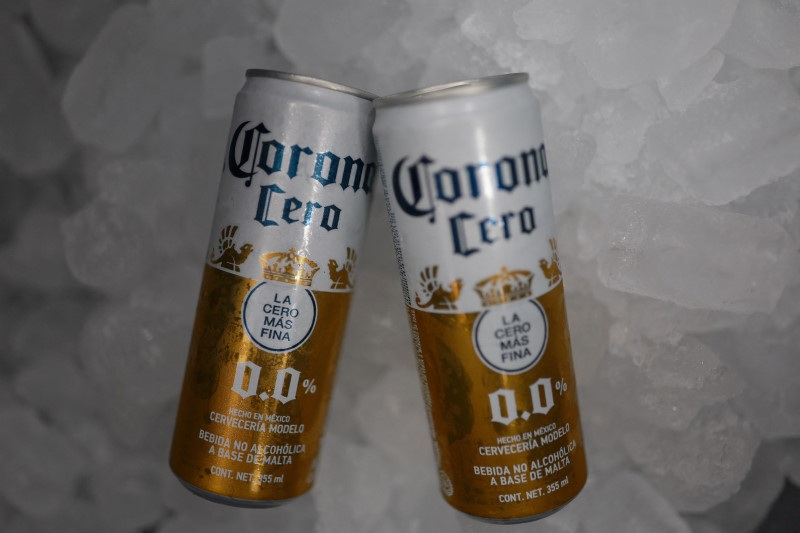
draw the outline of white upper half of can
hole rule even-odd
[[[560,283],[561,277],[555,242],[555,231],[545,150],[538,103],[525,82],[526,77],[519,74],[448,85],[437,91],[423,90],[377,100],[374,133],[380,157],[381,171],[407,305],[428,311],[450,313],[476,312],[501,302],[542,295]]]
[[[320,80],[266,71],[252,71],[236,99],[225,155],[207,261],[208,265],[251,279],[295,283],[322,291],[351,291],[365,231],[367,213],[377,174],[377,165],[370,129],[372,110],[369,95]]]

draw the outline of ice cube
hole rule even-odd
[[[76,147],[59,105],[57,87],[48,62],[33,35],[25,24],[0,14],[0,79],[4,79],[0,91],[0,123],[5,125],[0,131],[0,159],[7,161],[15,170],[25,174],[41,174],[55,169],[71,155]]]
[[[36,408],[45,415],[49,422],[65,429],[77,424],[82,414],[90,412],[97,397],[92,391],[87,379],[69,355],[55,353],[37,360],[23,368],[15,377],[13,383],[14,392],[31,406]]]
[[[778,497],[784,485],[784,478],[778,464],[781,450],[779,445],[766,442],[762,442],[754,458],[752,466],[746,477],[743,481],[740,489],[733,497],[709,510],[707,515],[727,533],[748,533],[757,530],[758,526],[768,513],[772,504]]]
[[[161,485],[163,465],[137,457],[120,457],[109,465],[97,470],[89,480],[88,490],[96,504],[98,530],[107,531],[137,531],[156,524],[166,511],[161,499]]]
[[[70,364],[77,353],[77,333],[81,328],[91,305],[89,299],[73,293],[69,298],[53,298],[46,300],[38,300],[28,313],[18,308],[21,320],[11,335],[14,359],[21,364],[30,364],[40,358],[52,357],[66,359]]]
[[[121,292],[127,290],[126,284],[139,279],[159,262],[158,252],[153,247],[156,237],[155,229],[137,206],[113,204],[102,199],[96,199],[61,223],[67,262],[72,273],[76,279],[89,286],[113,292]]]
[[[550,181],[555,214],[560,215],[570,206],[583,186],[585,173],[597,149],[597,144],[591,136],[577,129],[569,129],[553,124],[548,129],[545,137],[550,176]]]
[[[637,336],[629,331],[623,332],[615,331],[612,335],[611,352],[617,356],[607,359],[602,371],[615,405],[622,412],[661,427],[677,430],[685,430],[701,409],[707,406],[723,402],[741,393],[745,387],[744,382],[724,364],[709,346],[692,337],[685,337],[668,342],[653,342]],[[623,329],[618,324],[614,330]]]
[[[77,2],[65,2],[58,0],[30,0],[30,12],[34,23],[45,40],[58,49],[70,54],[80,54],[86,49],[101,28],[116,5],[115,0],[85,0]]]
[[[606,160],[623,164],[635,161],[644,142],[644,134],[655,121],[660,111],[650,88],[642,86],[639,91],[623,93],[616,91],[608,91],[594,101],[594,110],[584,116],[582,130],[593,136],[597,144],[597,153]],[[642,92],[650,93],[646,101],[639,97]]]
[[[703,512],[727,499],[739,490],[739,486],[749,470],[759,442],[759,437],[752,424],[728,406],[721,404],[704,410],[687,429],[678,431],[652,428],[640,428],[625,435],[624,443],[629,455],[655,487],[672,502],[680,512]]]
[[[31,409],[13,406],[4,406],[0,412],[0,424],[4,429],[8,438],[0,439],[0,455],[5,458],[0,463],[0,475],[5,482],[0,486],[0,491],[6,500],[24,513],[34,516],[52,515],[69,507],[79,478],[86,469],[85,457],[59,433],[44,425]]]
[[[387,469],[385,456],[373,448],[357,444],[343,439],[335,434],[328,434],[323,444],[322,452],[319,458],[319,467],[315,497],[315,505],[319,516],[316,526],[317,533],[336,533],[344,531],[359,533],[379,529],[379,522],[389,506],[391,498],[391,478]]]
[[[262,68],[285,71],[291,69],[289,63],[279,54],[269,48],[264,34],[244,37],[222,36],[208,42],[203,46],[202,60],[203,64],[203,114],[209,118],[222,117],[227,118],[231,115],[236,94],[245,82],[245,71],[249,68]]]
[[[368,441],[389,456],[412,463],[416,460],[433,464],[431,439],[420,390],[420,383],[416,372],[409,368],[398,368],[391,370],[380,379],[371,384],[367,390],[360,395],[353,414],[362,433]]]
[[[710,337],[724,355],[729,363],[749,385],[736,402],[737,406],[758,428],[765,438],[771,439],[800,436],[800,390],[797,386],[800,375],[800,360],[797,356],[797,347],[800,342],[800,330],[796,322],[782,331],[762,317],[758,318],[751,317],[748,322],[736,330],[717,333]]]
[[[169,78],[177,67],[176,57],[172,50],[166,48],[158,50],[152,16],[147,7],[137,4],[125,4],[114,12],[73,71],[66,86],[62,102],[65,114],[74,133],[82,142],[116,152],[125,151],[140,139],[155,117],[166,86],[164,80]]]
[[[724,61],[724,55],[716,49],[712,49],[704,56],[686,68],[669,76],[662,76],[657,79],[658,88],[670,110],[683,110],[696,99],[719,71]]]
[[[174,54],[185,64],[195,63],[201,59],[204,44],[222,36],[234,36],[238,37],[257,36],[267,40],[270,36],[272,24],[275,18],[266,2],[259,0],[240,0],[234,3],[224,0],[205,0],[201,2],[194,0],[151,0],[150,5],[154,20],[154,34],[158,47],[169,51]]]
[[[769,219],[781,225],[796,239],[800,238],[800,169],[791,174],[769,184],[756,189],[746,196],[738,199],[726,207],[736,212]]]
[[[424,58],[423,70],[417,86],[426,86],[450,82],[455,80],[472,79],[488,75],[500,74],[506,71],[497,64],[487,51],[464,36],[462,32],[455,28],[444,27],[433,33],[429,49],[436,49],[436,54],[420,53]],[[417,42],[425,42],[417,38]]]
[[[405,3],[388,0],[373,1],[365,0],[350,0],[339,5],[334,9],[320,9],[318,4],[312,0],[293,0],[282,4],[275,23],[275,36],[277,44],[286,57],[302,71],[315,75],[319,73],[323,76],[330,74],[336,77],[340,65],[358,56],[363,48],[379,38],[381,34],[389,28],[396,19],[409,10]]]
[[[188,351],[189,333],[173,315],[160,313],[152,309],[129,308],[123,305],[108,304],[97,307],[87,320],[81,335],[81,359],[92,378],[105,389],[142,405],[159,405],[176,396],[180,390],[180,378]]]
[[[733,71],[734,79],[723,83],[712,82],[685,110],[674,113],[667,119],[648,129],[645,140],[644,161],[660,169],[698,199],[710,205],[721,205],[746,195],[755,189],[787,175],[800,166],[800,96],[786,83],[766,74],[743,69]]]
[[[544,40],[557,45],[568,43],[574,39],[580,27],[581,21],[581,13],[585,6],[583,0],[560,0],[552,1],[534,0],[526,3],[524,7],[514,12],[514,19],[517,26],[517,34],[522,38],[528,40]]]
[[[638,333],[655,341],[669,341],[688,333],[703,333],[736,327],[746,322],[748,317],[744,314],[704,309],[688,309],[670,302],[649,297],[611,291],[604,291],[601,298],[610,308],[612,315],[624,322]]]
[[[730,29],[720,44],[720,48],[727,54],[739,58],[757,68],[787,69],[800,64],[800,34],[797,30],[800,25],[800,6],[791,0],[741,0]]]
[[[597,489],[587,503],[583,515],[582,524],[586,531],[599,532],[632,533],[646,532],[651,533],[690,533],[690,529],[671,504],[644,477],[629,471],[622,471],[609,479]]]
[[[18,224],[13,240],[0,249],[0,278],[17,286],[46,291],[53,291],[77,287],[76,283],[71,275],[67,266],[64,246],[58,230],[63,215],[60,208],[46,203],[40,203],[25,212]]]
[[[737,0],[683,0],[667,4],[658,0],[631,2],[627,0],[610,0],[606,2],[587,2],[583,7],[583,16],[573,44],[573,51],[579,57],[598,84],[609,89],[621,89],[662,76],[668,76],[687,67],[705,55],[728,30],[736,8]]]
[[[567,291],[566,298],[571,346],[576,375],[579,383],[588,383],[593,380],[606,350],[609,331],[612,321],[606,307],[590,295],[579,292]]]
[[[688,308],[744,312],[769,312],[774,308],[784,288],[793,278],[797,268],[796,244],[780,226],[759,218],[702,207],[638,199],[631,197],[618,197],[612,204],[609,214],[612,231],[609,246],[599,257],[598,273],[601,281],[609,288],[669,301]]]
[[[503,68],[505,72],[527,72],[529,76],[529,84],[533,89],[544,90],[556,86],[564,76],[562,53],[561,49],[544,41],[523,41],[516,36],[513,20],[506,16],[504,9],[516,9],[522,2],[505,0],[503,4],[489,3],[477,3],[461,21],[461,30],[468,39],[485,50],[496,64]],[[498,5],[508,6],[502,9]]]

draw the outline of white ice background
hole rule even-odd
[[[800,6],[795,0],[153,0],[3,0],[0,13],[0,530],[6,532],[146,531],[150,532],[483,533],[751,532],[768,512],[787,478],[800,484]],[[574,504],[540,523],[497,528],[459,517],[440,497],[385,213],[375,202],[329,417],[316,488],[299,501],[275,510],[247,511],[211,504],[184,491],[166,467],[167,455],[233,100],[247,67],[277,68],[323,77],[383,94],[430,84],[513,71],[530,72],[530,85],[541,100],[590,471],[590,483]]]

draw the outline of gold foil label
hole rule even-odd
[[[291,498],[306,492],[311,486],[350,297],[350,292],[322,292],[277,282],[251,280],[207,266],[204,275],[171,454],[170,466],[181,479],[201,489],[235,499],[268,501]],[[308,305],[283,300],[283,294],[291,299],[293,294],[304,295],[314,301],[315,322],[304,340],[305,328],[294,335],[297,322],[287,325],[293,309],[309,312]],[[263,287],[271,288],[263,300],[258,323],[246,326],[242,318],[246,300]],[[253,335],[259,336],[262,329],[284,333],[266,333],[262,341],[267,348],[276,343],[301,343],[298,347],[283,353],[266,351],[253,342]]]
[[[519,305],[499,305],[487,311],[496,314],[486,337],[495,337],[496,347],[487,340],[484,347],[499,364],[521,368],[518,372],[492,370],[476,348],[476,329],[485,328],[478,323],[488,312],[447,314],[408,308],[427,393],[427,400],[438,452],[442,492],[451,505],[468,514],[499,520],[529,517],[551,511],[572,499],[585,483],[587,472],[578,409],[562,283],[534,300],[523,289],[513,301]],[[530,348],[528,355],[524,348],[535,344],[532,331],[543,319],[546,325],[546,339],[541,353]],[[513,286],[503,292],[501,282],[499,294],[510,296]],[[539,309],[545,318],[537,315]]]

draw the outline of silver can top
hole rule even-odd
[[[413,90],[377,98],[373,102],[374,107],[379,108],[456,97],[477,95],[501,87],[521,83],[527,83],[529,77],[527,73],[510,73],[485,77],[476,79],[457,81]]]
[[[263,69],[248,69],[246,72],[246,77],[261,77],[274,78],[317,86],[327,89],[344,93],[371,101],[375,100],[378,96],[366,91],[341,84],[309,76],[273,70]]]

